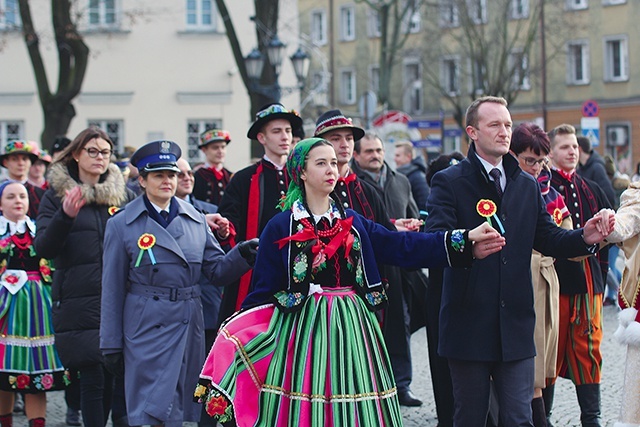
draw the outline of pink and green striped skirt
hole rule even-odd
[[[301,310],[293,313],[283,313],[271,304],[252,308],[237,315],[223,325],[204,365],[194,398],[204,405],[208,414],[222,422],[234,419],[239,427],[256,426],[402,426],[402,418],[389,359],[375,314],[370,311],[352,288],[324,288],[322,293],[315,293],[305,301]]]
[[[42,283],[40,273],[29,271],[27,281],[17,293],[11,294],[4,286],[0,286],[0,390],[34,393],[64,389],[69,382],[69,378],[59,358],[54,345],[54,332],[52,327],[50,286]]]

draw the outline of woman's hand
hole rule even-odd
[[[230,221],[217,213],[212,214],[207,214],[206,217],[207,224],[208,224],[212,231],[217,232],[219,238],[223,240],[229,236],[230,226]]]
[[[86,203],[86,201],[83,197],[82,192],[80,186],[77,186],[72,189],[65,192],[65,198],[62,207],[65,214],[71,218],[76,218],[80,210]]]
[[[418,231],[424,223],[422,220],[413,218],[403,218],[401,219],[396,219],[394,223],[395,226],[398,231]]]
[[[615,226],[615,211],[608,209],[603,209],[597,213],[589,220],[585,224],[583,230],[583,237],[586,244],[589,245],[603,241],[613,230]]]
[[[469,231],[468,235],[470,240],[474,243],[472,249],[474,258],[482,259],[494,253],[499,252],[506,243],[506,239],[502,236],[485,221],[483,224]]]

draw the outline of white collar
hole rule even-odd
[[[328,210],[324,213],[320,215],[312,215],[316,223],[323,217],[328,219],[331,224],[335,218],[341,218],[340,213],[333,200],[330,200],[330,206]],[[298,221],[304,218],[308,218],[312,216],[305,208],[303,204],[300,200],[297,200],[292,207],[293,214],[296,221]]]
[[[34,236],[36,232],[36,227],[35,222],[28,217],[17,222],[10,221],[5,216],[0,216],[0,235],[4,236],[8,234],[12,235],[17,234],[21,234],[29,230],[31,235]]]
[[[149,200],[149,201],[156,211],[159,213],[162,211],[166,211],[169,212],[170,206],[170,204],[168,205],[166,209],[163,209]]]
[[[478,155],[476,154],[477,157],[483,166],[486,171],[488,176],[492,179],[490,172],[492,169],[497,168],[501,172],[500,181],[501,187],[504,189],[506,185],[506,175],[503,164],[502,157],[498,165],[495,166],[490,163]]]
[[[263,159],[267,161],[273,165],[277,170],[283,170],[285,167],[285,165],[279,165],[277,164],[267,157],[266,153],[263,157]]]

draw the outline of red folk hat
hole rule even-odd
[[[202,148],[211,143],[216,142],[226,142],[226,144],[231,142],[230,134],[228,131],[219,129],[212,129],[205,132],[200,135],[200,145],[198,145],[198,148]]]

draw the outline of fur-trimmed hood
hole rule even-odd
[[[109,165],[106,173],[101,176],[100,182],[94,185],[84,184],[76,180],[72,175],[77,176],[77,171],[70,171],[68,167],[61,163],[55,163],[50,166],[48,173],[48,179],[49,183],[58,198],[64,201],[66,192],[79,185],[84,198],[88,204],[94,204],[112,206],[121,206],[127,199],[127,193],[125,183],[122,174],[117,166],[113,164]]]

